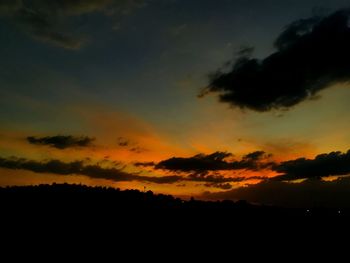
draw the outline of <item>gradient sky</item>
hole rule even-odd
[[[208,76],[229,61],[234,61],[242,47],[255,46],[254,56],[261,59],[275,52],[274,42],[280,33],[293,21],[318,15],[326,16],[340,9],[349,7],[349,2],[344,0],[124,0],[87,1],[0,0],[0,124],[0,165],[0,185],[22,185],[58,182],[81,183],[91,185],[108,185],[121,188],[149,189],[158,192],[186,196],[211,196],[216,193],[226,193],[250,184],[255,184],[280,174],[281,170],[266,166],[254,169],[210,169],[204,173],[193,170],[160,168],[160,163],[174,157],[188,158],[201,154],[205,156],[217,152],[234,154],[218,161],[233,162],[243,160],[247,154],[259,151],[265,151],[264,158],[256,161],[278,163],[303,157],[312,160],[318,155],[335,151],[346,152],[350,149],[350,123],[348,119],[350,90],[347,83],[335,82],[318,92],[315,98],[303,101],[286,109],[275,109],[263,112],[239,108],[219,101],[215,93],[199,98],[200,91],[209,84]],[[137,176],[159,178],[166,176],[180,176],[187,179],[169,183],[148,182],[136,177],[132,180],[109,180],[77,172],[70,174],[34,170],[22,163],[30,161],[42,164],[55,159],[63,163],[85,160],[83,165],[96,165],[102,169],[113,169]],[[30,143],[27,137],[52,137],[57,135],[74,137],[85,136],[95,139],[88,145],[60,149],[47,143]],[[198,180],[193,178],[208,178],[208,176],[242,179],[214,183],[208,179]],[[5,160],[25,158],[20,165],[4,165]],[[154,163],[147,166],[134,166],[138,163]],[[326,175],[348,175],[336,173]]]

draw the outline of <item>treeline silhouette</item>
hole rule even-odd
[[[250,204],[244,201],[203,201],[192,198],[189,200],[183,200],[169,195],[159,194],[155,194],[151,191],[143,192],[136,190],[122,190],[113,188],[101,187],[90,187],[82,185],[58,184],[51,185],[27,186],[19,186],[0,188],[0,205],[3,212],[12,213],[16,213],[35,216],[41,214],[52,215],[83,215],[92,216],[96,215],[107,216],[127,217],[131,215],[136,215],[144,217],[150,217],[154,215],[161,216],[169,215],[174,216],[193,216],[208,217],[213,216],[227,219],[240,217],[269,216],[289,215],[296,216],[331,215],[337,216],[349,214],[347,210],[342,210],[319,208],[306,209],[304,208],[288,208]]]

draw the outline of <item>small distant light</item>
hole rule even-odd
[[[339,209],[338,214],[341,214],[341,211]]]
[[[308,213],[311,211],[308,209],[305,211]]]

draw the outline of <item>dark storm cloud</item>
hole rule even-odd
[[[317,178],[333,176],[341,176],[350,174],[350,150],[346,153],[337,152],[333,152],[326,154],[321,154],[312,159],[301,158],[280,163],[273,168],[273,169],[278,172],[283,174],[273,179],[278,180],[293,180],[307,178]]]
[[[331,182],[327,182],[319,180],[308,180],[301,183],[295,184],[277,181],[265,181],[261,183],[218,193],[205,193],[202,197],[215,200],[219,199],[232,200],[245,200],[249,202],[264,204],[269,205],[297,207],[333,207],[337,208],[342,207],[350,207],[350,178],[343,178]]]
[[[286,28],[275,41],[276,52],[262,60],[250,57],[251,50],[244,50],[229,72],[224,72],[220,70],[211,77],[209,86],[203,91],[203,95],[212,92],[219,93],[221,101],[243,109],[249,109],[261,112],[277,109],[286,109],[298,104],[303,101],[314,97],[320,91],[336,83],[350,81],[350,34],[349,21],[350,9],[344,9],[325,17],[316,17],[295,21]]]
[[[156,169],[170,170],[171,171],[186,172],[205,173],[209,171],[232,170],[239,170],[243,169],[250,170],[259,170],[264,169],[270,167],[273,163],[264,161],[265,157],[269,157],[263,152],[259,151],[257,152],[251,153],[245,156],[239,161],[227,161],[226,159],[233,156],[231,153],[223,152],[216,152],[209,155],[199,154],[189,158],[175,157],[162,161],[155,166]]]
[[[92,142],[96,139],[84,136],[79,137],[71,136],[64,136],[58,135],[58,136],[36,137],[32,137],[34,136],[27,137],[27,141],[32,144],[37,145],[44,145],[52,147],[59,149],[64,149],[78,147],[87,147],[92,145]]]
[[[68,49],[78,49],[86,42],[86,38],[74,32],[74,24],[71,22],[72,18],[99,12],[114,20],[119,16],[128,14],[132,10],[139,7],[143,4],[144,0],[26,0],[0,0],[0,15],[12,21],[21,29],[35,39]]]
[[[20,158],[0,158],[0,167],[15,170],[25,170],[37,173],[49,173],[59,175],[81,175],[96,179],[103,179],[117,182],[126,181],[139,181],[160,184],[169,184],[178,182],[182,180],[182,177],[178,176],[150,177],[128,173],[118,168],[105,168],[99,165],[86,165],[83,161],[65,162],[59,160],[37,161]]]

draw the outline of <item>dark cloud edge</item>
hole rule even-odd
[[[24,170],[42,174],[40,173],[45,173],[57,175],[68,176],[79,175],[86,176],[93,179],[102,179],[114,182],[133,181],[138,181],[147,183],[164,184],[172,184],[182,182],[192,182],[207,183],[207,186],[217,187],[228,187],[227,183],[234,182],[239,182],[245,179],[243,178],[228,178],[218,175],[199,176],[195,175],[185,176],[174,175],[166,176],[143,176],[138,173],[133,173],[125,172],[123,168],[119,168],[120,165],[112,168],[103,167],[100,163],[92,164],[87,164],[86,161],[79,161],[65,162],[53,159],[42,161],[31,160],[24,158],[11,157],[5,158],[0,157],[0,168],[3,168],[13,170]]]
[[[259,177],[253,177],[253,178],[241,176],[229,177],[225,177],[217,173],[221,169],[214,169],[213,173],[203,172],[203,170],[197,171],[192,171],[185,176],[176,175],[162,176],[143,176],[138,173],[129,173],[124,171],[124,169],[117,166],[110,168],[103,167],[100,163],[92,164],[88,164],[84,161],[65,162],[58,160],[37,161],[14,157],[6,158],[0,158],[0,167],[15,170],[26,170],[38,173],[49,173],[59,175],[83,175],[91,178],[100,179],[104,179],[116,182],[125,181],[139,181],[160,184],[171,184],[181,182],[195,182],[204,183],[205,186],[210,187],[210,186],[225,189],[230,189],[228,184],[247,181],[253,179],[257,179],[262,180],[262,183],[269,182],[277,182],[294,181],[300,179],[306,179],[320,181],[320,179],[332,176],[346,176],[350,174],[350,149],[347,153],[337,152],[333,152],[326,154],[321,154],[312,159],[301,158],[279,163],[273,163],[269,168],[281,174],[273,178]],[[208,156],[210,161],[219,162],[221,164],[226,157],[232,155],[228,153],[222,154],[215,153],[211,155],[195,155],[196,158],[207,160]],[[242,160],[252,159],[256,162],[263,160],[262,157],[256,158],[264,154],[255,154],[249,154],[243,157]],[[216,163],[213,167],[210,162],[210,167],[216,168]],[[177,172],[180,169],[176,168]]]
[[[328,88],[337,83],[349,82],[350,78],[350,29],[349,25],[350,9],[346,8],[337,11],[327,16],[318,16],[295,21],[286,27],[284,31],[276,38],[275,43],[276,52],[261,60],[251,56],[251,49],[246,49],[238,54],[238,58],[227,73],[220,69],[210,76],[208,87],[203,90],[200,97],[210,93],[217,93],[221,102],[230,104],[231,106],[260,112],[267,112],[273,110],[285,110],[293,107],[306,100],[313,98],[322,90]]]
[[[96,139],[92,137],[84,136],[61,135],[60,135],[57,135],[53,136],[30,136],[26,137],[26,139],[29,144],[43,146],[47,146],[58,149],[62,150],[70,148],[85,147],[89,147],[93,146],[93,143]]]
[[[208,172],[236,170],[243,170],[258,171],[269,170],[277,172],[280,175],[268,180],[283,181],[293,181],[301,179],[319,179],[332,176],[345,176],[350,174],[350,149],[345,153],[338,151],[320,154],[313,159],[301,158],[281,162],[277,163],[268,159],[272,156],[262,151],[258,151],[247,154],[239,160],[227,161],[233,154],[225,152],[216,152],[208,155],[200,154],[190,157],[174,157],[160,162],[154,165],[154,169],[159,169],[176,172],[186,172],[198,177],[204,175],[208,174]]]
[[[232,158],[234,154],[227,152],[215,152],[211,154],[198,154],[194,156],[190,157],[173,157],[169,159],[164,160],[160,162],[154,166],[155,169],[159,169],[177,172],[185,172],[190,173],[205,174],[210,171],[238,170],[245,170],[258,171],[268,169],[276,164],[268,159],[272,156],[267,154],[263,151],[256,151],[245,155],[239,160],[233,160],[229,161],[228,158]]]

